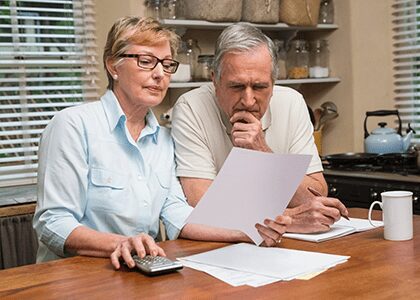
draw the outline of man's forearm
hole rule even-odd
[[[309,175],[305,175],[305,176],[294,195],[290,203],[289,202],[289,207],[295,207],[304,203],[305,203],[314,197],[307,189],[309,185],[316,190],[320,192],[320,195],[327,196],[328,192],[327,185],[323,176],[322,172],[318,172]]]
[[[84,226],[80,226],[73,230],[66,240],[65,244],[65,248],[66,252],[81,255],[100,257],[109,257],[110,255],[115,249],[118,243],[127,238],[125,236],[109,233],[105,233],[99,232]]]

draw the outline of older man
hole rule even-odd
[[[213,84],[206,85],[182,95],[175,105],[173,116],[172,131],[176,146],[177,174],[180,178],[183,189],[190,204],[195,206],[206,191],[216,176],[233,146],[267,152],[305,154],[313,155],[306,175],[296,192],[284,215],[291,217],[291,223],[286,229],[291,232],[312,232],[325,231],[343,215],[348,215],[345,206],[337,199],[324,197],[327,192],[327,186],[322,173],[323,169],[312,136],[313,130],[304,99],[299,93],[290,88],[274,86],[274,82],[277,76],[276,59],[276,50],[272,41],[257,28],[246,24],[235,24],[225,29],[219,37],[216,44],[213,79]],[[322,196],[317,197],[306,190],[309,186],[319,191]]]

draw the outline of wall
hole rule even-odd
[[[363,152],[363,123],[366,111],[382,109],[393,109],[392,45],[391,14],[391,0],[335,0],[336,22],[340,28],[333,32],[330,37],[331,64],[334,74],[340,77],[342,81],[332,88],[310,86],[303,89],[310,105],[319,106],[324,100],[330,100],[336,102],[340,114],[339,118],[333,121],[325,129],[323,133],[323,154],[350,152]],[[378,120],[369,118],[368,127],[369,131],[376,127]],[[392,117],[387,124],[392,125]]]
[[[299,87],[311,107],[318,107],[323,101],[330,100],[337,104],[340,116],[326,127],[323,133],[323,154],[347,152],[358,152],[363,151],[363,122],[366,110],[393,109],[393,103],[391,21],[391,0],[335,0],[336,19],[339,29],[332,32],[329,36],[331,57],[330,62],[333,72],[332,76],[338,76],[342,79],[339,84],[313,85],[303,85]],[[97,23],[97,29],[98,57],[101,58],[107,32],[114,21],[119,17],[126,15],[143,15],[144,9],[142,0],[95,0]],[[157,116],[171,105],[168,96],[164,101],[163,105],[155,110]],[[106,84],[106,77],[101,65],[100,82],[101,91],[105,90]],[[376,127],[376,119],[369,122],[370,130]],[[172,90],[168,94],[173,96],[182,91]],[[210,46],[203,42],[201,45],[204,51]],[[197,33],[192,32],[187,34],[193,36]],[[215,32],[207,32],[211,35]]]
[[[106,37],[108,32],[115,20],[121,17],[131,15],[143,15],[144,10],[143,1],[139,0],[121,0],[117,1],[113,0],[94,0],[96,16],[96,30],[98,51],[97,52],[100,72],[99,77],[99,86],[101,93],[106,90],[107,82],[106,74],[103,68],[102,58],[103,50],[106,41]]]
[[[352,60],[353,104],[353,129],[355,141],[354,149],[357,151],[362,151],[363,131],[363,122],[366,111],[382,109],[394,109],[393,102],[392,50],[391,7],[393,1],[389,0],[371,0],[367,1],[363,0],[352,0],[350,5],[351,17]],[[370,130],[377,127],[378,119],[372,119],[369,123]],[[389,126],[393,125],[391,119],[388,122]]]

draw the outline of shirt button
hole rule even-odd
[[[144,203],[144,207],[147,207],[149,205],[146,203]]]
[[[142,180],[142,176],[140,175],[137,176],[137,177],[139,181]]]

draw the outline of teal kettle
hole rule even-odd
[[[410,145],[411,139],[415,131],[410,127],[409,123],[406,136],[402,136],[401,131],[402,123],[399,114],[398,110],[380,110],[367,112],[364,123],[364,137],[365,135],[364,143],[365,153],[376,153],[380,154],[391,153],[402,153],[407,151]],[[369,135],[367,128],[367,121],[368,117],[375,116],[387,116],[390,115],[397,115],[399,123],[398,132],[394,129],[386,127],[387,123],[383,122],[378,122],[379,128],[374,129]]]

